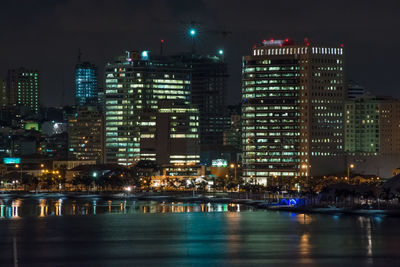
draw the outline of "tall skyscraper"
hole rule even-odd
[[[229,127],[229,119],[225,113],[226,108],[225,103],[225,97],[228,92],[227,87],[228,74],[227,67],[222,54],[218,56],[191,54],[183,57],[185,61],[190,63],[191,67],[191,89],[192,103],[199,107],[200,119],[200,132],[201,154],[201,162],[205,164],[211,164],[212,159],[220,158],[223,145],[223,131]]]
[[[112,63],[108,63],[105,68],[106,75],[105,92],[105,135],[106,159],[108,163],[117,163],[123,165],[130,165],[141,159],[157,160],[161,158],[155,146],[163,146],[163,144],[152,145],[153,139],[160,135],[157,131],[160,131],[159,124],[171,121],[170,125],[176,125],[170,129],[164,127],[164,131],[170,132],[168,139],[181,139],[192,144],[198,142],[198,116],[194,115],[195,111],[190,102],[190,66],[181,60],[172,57],[151,55],[149,51],[140,52],[127,52],[126,57],[120,57]],[[194,150],[185,156],[189,161],[199,162],[199,154]],[[159,119],[171,113],[176,113],[180,115],[172,115],[163,122]],[[173,154],[162,156],[169,158],[171,163]],[[187,133],[182,133],[182,126],[186,129]],[[181,106],[177,108],[175,104],[179,102]],[[170,109],[170,113],[162,112]],[[161,105],[160,101],[165,103]],[[171,140],[167,142],[172,144]]]
[[[39,109],[39,74],[37,70],[27,69],[23,68],[8,70],[7,85],[7,89],[8,103],[11,105],[20,105],[25,106],[37,113]]]
[[[81,160],[95,160],[99,163],[103,163],[104,147],[104,132],[103,115],[99,107],[86,105],[78,107],[76,112],[68,119],[68,155],[70,159]]]
[[[243,57],[243,66],[242,95],[243,99],[242,114],[243,175],[245,179],[253,178],[262,183],[267,183],[269,178],[278,177],[313,176],[334,173],[343,170],[345,166],[343,154],[344,141],[343,130],[343,108],[345,95],[344,72],[344,52],[342,47],[314,46],[307,40],[302,44],[296,44],[290,40],[266,40],[261,44],[254,47],[252,55]]]
[[[81,62],[78,58],[78,62],[75,67],[75,97],[77,105],[83,105],[87,103],[92,104],[97,104],[98,99],[98,88],[97,67],[89,62]]]

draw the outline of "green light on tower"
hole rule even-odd
[[[224,53],[225,52],[221,49],[219,49],[218,52],[219,55],[223,55]]]
[[[193,37],[195,36],[197,32],[196,31],[194,28],[191,28],[189,31],[190,36]]]

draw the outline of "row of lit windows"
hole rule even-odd
[[[190,81],[188,80],[179,80],[163,79],[153,79],[154,84],[155,83],[159,83],[174,84],[190,84]]]
[[[300,68],[301,67],[293,66],[275,66],[271,67],[245,67],[244,70],[245,73],[257,72],[274,71],[279,71],[281,72],[299,70]]]
[[[289,47],[287,48],[270,48],[254,49],[253,54],[254,56],[271,55],[291,55],[306,54],[310,51],[308,47]],[[343,48],[330,48],[316,47],[312,47],[311,50],[312,54],[331,55],[343,55]]]
[[[264,115],[262,116],[277,117],[295,117],[300,115],[299,113],[293,112],[289,113],[285,112],[275,112],[273,113],[263,113]],[[249,118],[254,118],[256,117],[255,113],[246,113],[242,116]],[[259,114],[258,118],[260,116]]]
[[[198,134],[170,134],[170,138],[189,138],[187,139],[194,138],[198,138]]]
[[[253,178],[259,177],[263,177],[261,178],[267,177],[276,178],[274,177],[289,176],[294,176],[297,174],[294,172],[260,172],[244,171],[244,176],[251,177],[255,177]],[[300,169],[300,166],[299,167]]]
[[[252,145],[247,145],[243,147],[248,151],[255,150],[265,150],[269,149],[274,150],[280,149],[281,150],[291,150],[296,149],[296,146],[294,145],[260,145],[256,146]]]
[[[244,85],[246,86],[248,85],[263,84],[286,84],[297,83],[298,81],[297,79],[287,80],[283,79],[279,80],[272,79],[268,80],[254,80],[244,81]],[[289,90],[294,90],[293,86],[292,88],[288,89]],[[268,90],[272,90],[274,89],[270,89]]]
[[[288,157],[290,158],[280,158],[282,157],[276,158],[267,158],[257,157],[257,159],[251,158],[251,156],[246,155],[247,161],[247,163],[290,163],[297,162],[301,161],[296,157],[297,158]]]
[[[168,95],[168,94],[173,95],[189,95],[190,93],[190,91],[178,90],[153,90],[154,95],[155,94],[159,94]]]

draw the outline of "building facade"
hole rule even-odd
[[[243,159],[243,178],[248,179],[252,178],[261,183],[267,183],[268,179],[274,177],[290,177],[323,175],[344,170],[345,165],[343,154],[344,147],[343,124],[343,108],[345,95],[344,72],[344,52],[342,47],[313,46],[306,39],[304,44],[296,44],[290,40],[266,40],[261,44],[254,47],[252,55],[243,57],[242,102],[242,137]]]
[[[354,81],[349,81],[347,84],[347,99],[349,100],[353,100],[357,98],[362,97],[366,92],[365,88]]]
[[[20,105],[28,107],[31,110],[36,113],[39,111],[39,72],[36,70],[21,68],[17,69],[13,69],[8,71],[7,82],[7,96],[9,105]]]
[[[227,85],[229,75],[228,74],[227,65],[222,55],[217,56],[205,55],[198,55],[192,54],[183,58],[186,62],[190,62],[191,68],[191,91],[192,103],[199,107],[200,121],[201,162],[209,166],[212,160],[220,157],[223,149],[223,131],[229,127],[229,117],[225,115],[226,108],[225,97],[228,92]]]
[[[91,106],[85,105],[78,108],[74,115],[69,118],[68,123],[68,158],[72,160],[95,160],[99,163],[103,163],[104,147],[104,132],[103,115],[100,109],[96,106]]]
[[[140,132],[140,160],[154,160],[159,164],[196,164],[200,163],[200,148],[198,128],[199,128],[199,114],[198,109],[189,104],[185,101],[160,100],[158,109],[148,113],[144,112],[141,116],[141,119],[150,122],[154,121],[156,125],[152,126],[141,127]]]
[[[75,99],[76,105],[83,105],[87,103],[90,104],[97,104],[98,99],[98,75],[96,66],[88,62],[79,62],[75,67]]]
[[[345,107],[345,113],[346,117],[345,126],[345,150],[348,154],[369,155],[377,155],[400,154],[400,101],[396,99],[368,95],[363,97],[347,101]]]
[[[0,108],[3,107],[7,106],[8,104],[7,90],[6,83],[4,80],[0,79]]]
[[[150,51],[137,52],[133,51],[106,65],[105,102],[105,139],[106,159],[107,163],[117,163],[123,165],[130,165],[140,160],[159,160],[163,162],[170,163],[176,152],[172,152],[179,147],[186,147],[190,144],[198,142],[199,136],[197,131],[198,125],[198,115],[192,115],[197,113],[190,103],[190,89],[191,79],[190,66],[181,60],[173,57],[151,55]],[[198,161],[198,154],[189,153],[186,159]],[[175,141],[181,140],[184,144],[174,147]],[[180,126],[185,127],[181,133]],[[190,125],[190,123],[197,123],[197,125]],[[183,151],[176,155],[181,156]],[[162,138],[164,143],[159,143]],[[161,149],[166,149],[162,154]]]

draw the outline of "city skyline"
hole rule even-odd
[[[400,260],[397,238],[400,209],[400,92],[396,78],[400,56],[397,47],[400,21],[397,17],[398,5],[394,0],[362,1],[171,0],[14,0],[3,2],[0,11],[0,204],[0,266],[331,266],[397,266]]]
[[[13,27],[3,29],[2,39],[18,41],[12,46],[7,42],[2,42],[0,72],[4,77],[7,69],[23,66],[30,68],[37,68],[41,74],[41,85],[42,89],[41,102],[44,106],[54,106],[73,103],[73,72],[77,52],[80,47],[83,52],[83,59],[91,61],[99,67],[99,73],[103,73],[105,63],[121,52],[131,48],[146,49],[159,52],[160,39],[165,40],[165,53],[170,54],[191,50],[191,40],[187,35],[187,30],[193,20],[197,26],[198,36],[196,47],[201,54],[215,53],[224,45],[230,76],[228,87],[231,93],[227,98],[228,104],[234,104],[240,95],[240,67],[241,57],[249,53],[251,45],[267,38],[290,38],[298,40],[308,37],[312,42],[318,40],[318,44],[338,44],[343,43],[346,49],[346,80],[353,79],[375,94],[398,96],[394,73],[397,54],[395,48],[397,36],[391,34],[396,27],[394,8],[386,8],[394,5],[394,1],[388,1],[386,7],[380,4],[366,3],[361,4],[338,1],[329,13],[324,5],[311,1],[307,4],[290,2],[285,6],[257,1],[246,4],[231,0],[228,7],[225,2],[201,1],[191,4],[180,1],[169,1],[168,4],[154,2],[143,4],[132,1],[118,1],[110,7],[104,2],[100,4],[88,0],[77,9],[77,1],[66,1],[57,3],[43,2],[33,5],[27,1],[17,1],[22,4],[5,3],[1,11],[4,22],[12,23]],[[235,20],[236,15],[245,14],[255,12],[251,19]],[[223,42],[220,32],[232,31]],[[131,21],[129,13],[132,9],[135,19]],[[43,8],[43,13],[29,11]],[[275,10],[269,13],[264,10]],[[101,74],[98,80],[103,81]]]

